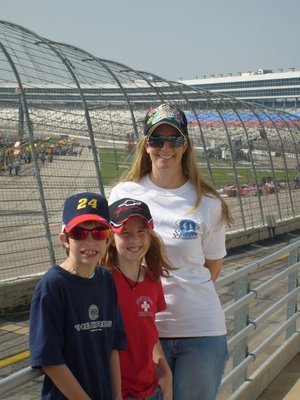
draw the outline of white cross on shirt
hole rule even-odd
[[[148,312],[150,308],[150,304],[146,301],[145,301],[141,304],[141,308],[145,311],[143,312]]]

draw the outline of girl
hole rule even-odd
[[[158,333],[155,323],[155,314],[165,309],[166,305],[160,280],[160,276],[168,276],[168,270],[172,269],[164,256],[162,248],[162,242],[153,231],[153,221],[148,207],[145,203],[128,198],[124,198],[110,205],[111,228],[113,233],[113,237],[105,257],[102,261],[112,273],[117,289],[119,303],[128,340],[128,349],[119,353],[120,358],[122,382],[122,395],[124,399],[157,399],[172,400],[172,376],[158,338]]]

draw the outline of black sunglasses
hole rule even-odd
[[[88,229],[79,227],[74,227],[68,234],[68,236],[72,239],[81,241],[85,240],[88,236],[89,231],[91,233],[94,240],[104,240],[109,238],[110,236],[110,231],[108,228],[104,227],[97,227],[92,229]]]
[[[147,143],[150,147],[155,148],[162,148],[164,145],[166,141],[171,147],[176,148],[184,146],[186,142],[186,138],[182,135],[178,136],[155,136],[149,135],[151,136],[147,139]]]

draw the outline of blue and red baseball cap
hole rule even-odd
[[[124,224],[132,217],[138,217],[145,221],[146,225],[149,229],[153,229],[153,220],[148,205],[142,201],[130,198],[123,198],[116,201],[109,206],[111,230],[116,233],[120,233],[123,229]]]
[[[109,220],[110,220],[109,214],[108,203],[104,196],[96,193],[90,192],[84,192],[82,193],[76,194],[69,197],[65,200],[62,218],[63,230],[68,233],[76,226],[84,222],[90,221],[94,221],[99,222],[108,228],[110,228]]]
[[[149,137],[157,127],[164,124],[168,124],[174,127],[184,136],[188,136],[187,124],[187,120],[185,114],[182,110],[178,108],[174,105],[169,103],[164,103],[156,107],[150,109],[146,115],[144,122],[144,134]]]

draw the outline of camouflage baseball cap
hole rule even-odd
[[[168,103],[164,103],[155,108],[151,108],[146,115],[144,123],[144,135],[150,136],[157,127],[163,124],[168,124],[174,127],[184,136],[188,136],[187,124],[187,120],[184,112],[175,106]]]

